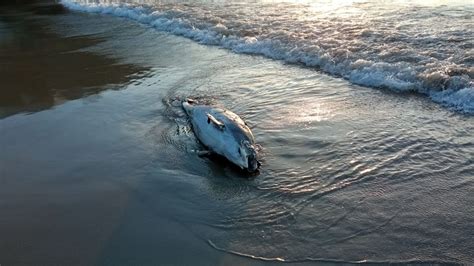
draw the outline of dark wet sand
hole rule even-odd
[[[96,261],[105,242],[113,230],[118,226],[115,222],[121,214],[121,206],[125,201],[127,193],[111,186],[106,194],[98,194],[80,185],[70,186],[40,185],[53,181],[59,173],[55,173],[55,162],[49,157],[50,164],[41,164],[41,154],[36,154],[27,149],[21,154],[10,154],[9,159],[2,158],[0,194],[0,264],[6,265],[23,264],[88,264]],[[30,0],[30,4],[7,5],[1,6],[0,19],[0,67],[0,79],[2,83],[0,90],[0,119],[19,113],[37,112],[71,100],[98,93],[108,85],[119,84],[113,88],[119,89],[121,84],[127,83],[129,76],[146,71],[144,67],[122,64],[115,59],[79,50],[101,42],[101,39],[90,36],[82,36],[66,38],[48,30],[48,24],[54,21],[54,15],[65,15],[67,11],[55,5],[39,4]],[[45,144],[43,152],[55,148]],[[18,131],[19,136],[29,133]],[[42,141],[48,141],[46,136]]]
[[[53,145],[48,144],[48,135],[38,142],[44,142],[43,148],[35,152],[27,149],[20,153],[2,157],[0,185],[0,265],[35,264],[87,265],[110,260],[114,263],[127,263],[127,261],[114,261],[112,256],[103,254],[112,241],[111,236],[120,226],[124,208],[127,208],[127,199],[134,191],[126,191],[119,185],[105,185],[98,180],[94,185],[79,180],[104,178],[107,174],[98,172],[85,174],[79,169],[71,169],[69,173],[58,171],[57,163],[61,163]],[[96,36],[64,37],[48,29],[55,16],[68,16],[66,10],[55,4],[39,4],[32,1],[28,4],[0,6],[0,79],[2,83],[0,90],[0,119],[19,113],[30,113],[48,109],[68,101],[96,94],[106,89],[120,89],[132,79],[146,73],[146,67],[122,63],[113,58],[80,50],[101,43],[101,38]],[[164,263],[179,262],[177,255],[185,242],[197,242],[188,236],[180,239],[174,235],[183,230],[179,225],[150,214],[150,220],[161,226],[155,237],[163,237],[160,232],[177,232],[164,235],[173,239],[163,239],[163,247],[155,247],[159,250],[176,250],[175,254],[167,252],[162,254]],[[144,256],[140,263],[157,263]],[[51,127],[47,119],[39,122]],[[29,132],[17,131],[19,137]],[[200,247],[198,252],[206,252],[206,247]],[[65,143],[74,143],[65,139]],[[66,185],[61,182],[73,183]],[[67,180],[61,180],[68,175]]]
[[[146,72],[145,67],[120,63],[115,59],[80,50],[100,43],[102,39],[92,36],[81,36],[65,38],[48,30],[48,23],[54,23],[53,15],[64,15],[68,12],[59,5],[38,4],[11,6],[3,6],[0,18],[1,26],[0,31],[4,36],[0,41],[0,77],[2,84],[0,91],[0,118],[20,112],[30,112],[43,110],[66,101],[97,93],[105,89],[107,85],[119,84],[118,88],[129,81],[132,75],[139,75]]]

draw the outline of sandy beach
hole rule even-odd
[[[474,261],[472,233],[474,206],[473,188],[474,124],[472,115],[455,110],[419,93],[401,92],[358,85],[345,78],[297,63],[293,64],[260,55],[241,54],[217,45],[205,45],[185,36],[177,36],[125,17],[72,10],[58,3],[16,2],[0,6],[0,208],[0,265],[283,265],[309,265],[371,262],[388,263],[415,263],[468,264]],[[180,105],[180,100],[188,97],[200,99],[232,110],[247,121],[262,149],[262,166],[258,176],[244,175],[228,162],[199,157],[196,152],[202,149]]]

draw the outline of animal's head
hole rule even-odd
[[[196,103],[197,102],[192,99],[187,98],[187,99],[182,102],[182,105],[184,109],[188,115],[191,115],[192,113],[193,108]]]
[[[257,152],[255,146],[251,144],[248,140],[242,140],[238,149],[238,153],[241,161],[243,165],[241,165],[242,167],[247,169],[250,172],[255,172],[258,168],[260,166],[260,162],[257,159]]]

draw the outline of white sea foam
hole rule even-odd
[[[465,88],[455,91],[456,90],[434,91],[430,91],[430,97],[435,101],[450,107],[458,111],[473,114],[474,112],[474,87]]]
[[[237,53],[255,54],[292,63],[300,63],[349,80],[353,83],[366,86],[387,88],[396,91],[413,91],[425,94],[435,101],[454,110],[474,114],[474,69],[472,60],[473,48],[472,42],[473,32],[469,25],[469,17],[464,18],[442,17],[435,17],[438,10],[406,11],[404,21],[397,12],[386,11],[383,16],[366,13],[362,13],[370,18],[362,20],[351,11],[346,14],[323,13],[316,11],[309,15],[301,15],[312,11],[308,5],[283,4],[252,6],[244,6],[236,4],[222,4],[215,6],[209,3],[199,5],[176,3],[145,5],[108,1],[104,3],[98,2],[62,0],[63,5],[70,9],[85,12],[106,14],[128,18],[166,32],[192,39],[202,44],[221,46]],[[434,23],[430,28],[422,23]]]

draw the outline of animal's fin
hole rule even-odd
[[[215,117],[208,113],[207,116],[208,120],[207,118],[207,123],[209,124],[211,123],[219,129],[222,130],[224,130],[225,126],[224,124],[215,118]]]

